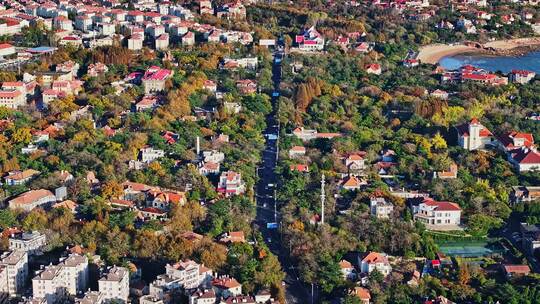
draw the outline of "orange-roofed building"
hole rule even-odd
[[[304,173],[309,172],[309,167],[308,165],[300,164],[291,164],[290,166],[290,170],[294,172],[300,172]]]
[[[244,243],[246,242],[244,232],[242,231],[234,231],[232,232],[226,233],[218,240],[222,243],[227,243],[225,244],[234,243]]]
[[[25,211],[30,211],[37,207],[43,206],[56,201],[56,197],[51,191],[44,189],[37,190],[31,190],[23,193],[12,199],[8,201],[9,209],[21,209]]]
[[[353,266],[349,261],[345,260],[341,260],[339,263],[340,268],[344,279],[354,279],[356,276],[355,271]]]
[[[78,212],[75,210],[78,208],[78,204],[71,200],[64,200],[64,201],[53,204],[52,207],[57,209],[58,208],[64,208],[68,210],[73,213],[74,213]]]
[[[360,263],[360,272],[363,274],[368,274],[375,270],[386,276],[393,270],[388,260],[387,255],[383,253],[373,252],[369,252],[365,254]]]
[[[359,298],[361,303],[364,304],[369,304],[370,302],[371,296],[369,290],[365,288],[361,287],[355,287],[352,291],[351,289],[350,295],[353,295]]]
[[[362,185],[366,185],[368,183],[367,182],[355,176],[351,176],[353,175],[349,176],[342,181],[342,188],[346,190],[356,190],[360,189]]]

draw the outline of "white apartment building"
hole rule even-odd
[[[228,171],[222,173],[220,177],[217,189],[218,192],[223,193],[227,197],[234,195],[239,195],[245,193],[245,184],[243,180],[242,182],[241,174],[233,171]]]
[[[174,265],[166,264],[166,274],[171,277],[179,280],[179,284],[184,288],[189,289],[196,288],[202,285],[208,284],[211,277],[211,270],[191,260],[188,260],[176,263]]]
[[[424,223],[428,228],[433,230],[442,229],[447,229],[450,227],[456,227],[460,225],[461,209],[456,203],[446,202],[437,202],[430,198],[426,198],[417,206],[413,206],[414,220]]]
[[[43,248],[46,244],[46,236],[38,231],[31,232],[26,232],[13,235],[9,237],[9,249],[14,250],[26,252],[29,256],[37,254],[40,254]]]
[[[61,266],[64,273],[64,285],[68,294],[72,295],[76,295],[77,293],[86,291],[88,286],[89,274],[88,263],[88,259],[85,255],[71,254],[69,256],[60,260],[59,266]]]
[[[172,265],[168,264],[166,266],[166,273],[158,276],[156,280],[150,284],[150,289],[149,294],[155,298],[162,299],[165,297],[165,293],[182,288],[187,289],[192,289],[200,287],[209,287],[212,276],[212,270],[191,260],[187,260],[176,263]]]
[[[98,280],[99,291],[103,294],[105,303],[112,302],[127,303],[129,294],[129,273],[128,269],[123,267],[113,266]]]
[[[37,274],[32,280],[32,285],[33,297],[37,299],[44,299],[47,304],[52,304],[67,296],[67,292],[63,284],[65,280],[63,271],[61,266],[57,265],[49,265],[40,270]]]
[[[394,207],[392,203],[386,201],[385,198],[381,197],[372,197],[370,200],[370,214],[378,218],[389,218],[391,214],[393,211]]]
[[[28,256],[26,252],[22,251],[6,251],[0,257],[0,292],[9,294],[10,298],[22,293],[28,274]]]
[[[61,259],[59,265],[49,265],[40,270],[32,280],[33,294],[34,298],[39,299],[44,299],[48,303],[53,303],[70,295],[74,295],[87,289],[88,281],[88,259],[84,256],[76,254],[71,254],[67,257]]]
[[[140,160],[143,162],[148,163],[152,162],[157,159],[165,156],[165,152],[164,151],[159,149],[155,149],[151,147],[147,147],[140,150]]]

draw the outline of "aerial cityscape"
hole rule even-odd
[[[540,154],[536,142],[540,137],[540,0],[0,0],[0,304],[176,304],[318,304],[397,304],[540,303]]]

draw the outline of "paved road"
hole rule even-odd
[[[307,287],[303,283],[298,280],[298,275],[295,270],[292,263],[287,249],[282,246],[281,241],[280,229],[267,229],[267,223],[280,223],[280,217],[276,207],[275,194],[275,186],[277,179],[275,172],[277,161],[278,147],[279,125],[276,117],[277,105],[277,101],[279,97],[282,67],[281,64],[284,57],[284,42],[278,40],[277,50],[274,53],[273,72],[274,90],[272,97],[273,112],[266,117],[266,121],[267,127],[264,132],[266,139],[265,151],[263,153],[262,162],[259,166],[258,172],[259,180],[256,186],[257,208],[257,213],[256,220],[264,237],[264,239],[270,249],[279,259],[283,269],[286,273],[285,283],[287,303],[310,303],[311,299],[311,294]]]

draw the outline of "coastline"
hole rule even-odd
[[[497,56],[519,56],[535,50],[540,49],[540,37],[534,37],[532,38],[522,38],[492,41],[484,44],[474,43],[448,45],[444,44],[434,44],[421,47],[417,57],[422,63],[437,64],[442,58],[450,56],[466,54]]]

